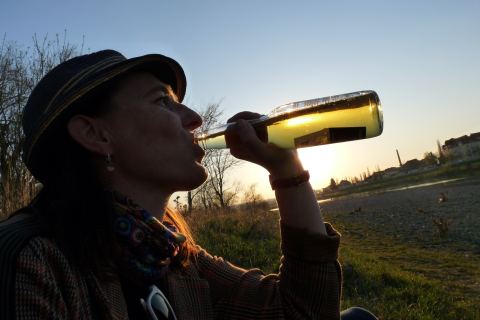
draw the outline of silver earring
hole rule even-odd
[[[112,172],[116,169],[115,168],[112,162],[110,153],[107,154],[106,163],[106,169],[108,172]]]

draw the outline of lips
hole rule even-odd
[[[194,135],[194,134],[190,132],[189,135],[190,141],[192,142],[195,159],[198,163],[200,163],[205,155],[205,151],[199,146],[197,140]]]
[[[196,161],[200,163],[205,155],[205,151],[196,143],[194,145],[194,152]]]

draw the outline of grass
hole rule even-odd
[[[370,231],[367,236],[359,230],[366,226],[355,226],[358,232],[350,232],[351,226],[346,227],[339,216],[333,224],[342,232],[341,260],[344,270],[344,280],[342,310],[351,306],[363,306],[385,319],[480,319],[478,308],[480,301],[480,257],[467,256],[448,249],[429,249],[407,245],[392,237]],[[221,256],[238,265],[247,268],[259,267],[266,273],[277,272],[279,264],[280,250],[280,240],[277,213],[265,212],[254,217],[240,212],[227,215],[197,216],[190,217],[189,222],[199,244],[207,249],[213,254]]]
[[[259,267],[265,272],[269,273],[276,272],[279,266],[280,248],[280,237],[278,223],[278,215],[267,212],[265,214],[254,216],[239,213],[208,216],[196,216],[190,219],[189,223],[193,230],[197,243],[213,254],[224,257],[234,264],[247,268]]]
[[[361,237],[357,234],[353,235],[343,232],[343,239],[341,253],[341,260],[344,267],[344,307],[356,305],[364,306],[387,319],[478,319],[480,315],[476,310],[480,299],[478,298],[480,273],[478,269],[480,259],[476,259],[448,250],[430,250],[400,243],[391,238],[369,232],[368,237]]]

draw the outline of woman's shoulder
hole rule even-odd
[[[34,219],[36,221],[24,222],[24,226],[11,226],[18,233],[15,240],[17,248],[12,248],[11,262],[16,265],[16,273],[27,270],[30,272],[35,272],[35,270],[41,270],[44,272],[50,272],[58,276],[66,274],[72,275],[79,274],[79,270],[67,257],[56,241],[53,238],[48,230],[42,222]]]
[[[5,263],[2,268],[2,272],[17,273],[19,265],[27,264],[32,265],[36,264],[38,268],[44,269],[46,264],[53,265],[66,264],[67,260],[57,244],[51,237],[45,222],[38,215],[32,214],[28,213],[20,213],[13,215],[6,220],[0,223],[0,257]]]
[[[45,233],[44,224],[39,220],[37,216],[24,212],[20,212],[11,216],[0,223],[0,305],[10,307],[0,308],[0,319],[10,319],[13,312],[12,306],[14,305],[16,277],[19,271],[18,264],[20,257],[26,254],[27,260],[31,257],[27,254],[35,254],[37,257],[43,254],[41,250],[35,253],[35,249],[41,248],[53,247],[49,240],[43,237]]]
[[[17,290],[21,286],[21,283],[26,283],[30,286],[32,277],[36,278],[35,283],[41,287],[50,288],[69,286],[75,284],[78,290],[86,291],[85,287],[87,279],[85,274],[82,273],[76,264],[72,263],[62,251],[55,241],[45,236],[36,236],[29,239],[29,240],[20,251],[15,262],[15,278]]]
[[[17,256],[18,254],[31,239],[47,235],[48,233],[46,225],[38,216],[38,215],[25,212],[21,212],[11,216],[7,219],[1,222],[0,223],[0,253],[4,258]]]
[[[20,213],[12,216],[0,223],[0,259],[4,262],[1,266],[1,274],[5,277],[9,277],[18,272],[18,266],[25,264],[37,264],[37,268],[44,268],[44,264],[67,265],[67,260],[54,240],[50,238],[50,234],[44,221],[38,215],[27,213]]]
[[[48,237],[42,235],[38,235],[30,238],[25,244],[19,252],[17,261],[20,260],[25,260],[29,261],[38,260],[66,260],[66,258],[55,241]]]

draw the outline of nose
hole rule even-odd
[[[182,104],[181,105],[181,116],[182,126],[190,131],[192,131],[196,129],[201,126],[203,122],[201,117],[198,113],[193,110]]]

